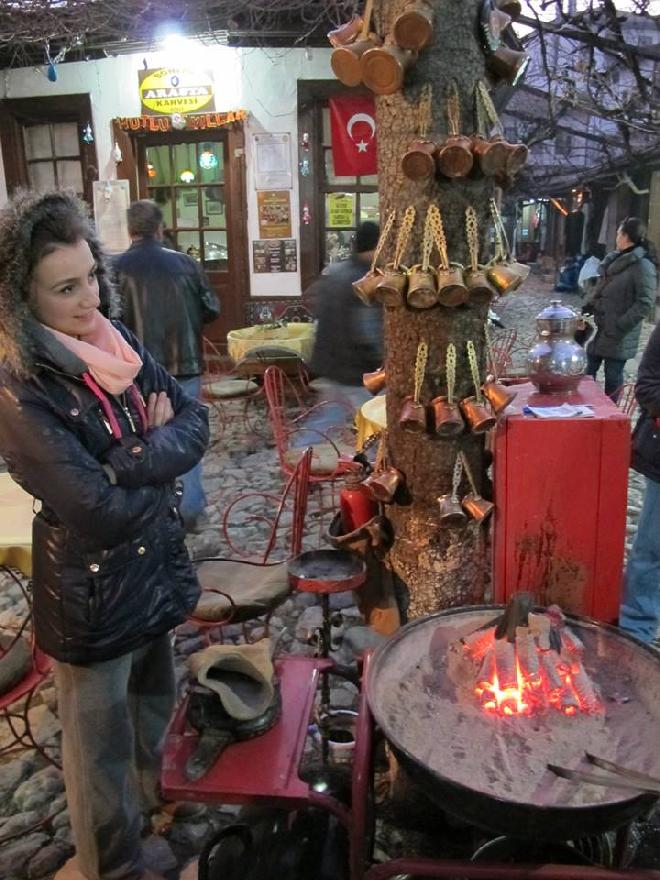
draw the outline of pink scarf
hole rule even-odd
[[[79,339],[56,330],[50,327],[45,327],[54,337],[86,364],[91,375],[104,390],[113,395],[121,394],[131,385],[142,366],[142,360],[110,321],[97,311],[91,331]]]

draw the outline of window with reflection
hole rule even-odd
[[[202,141],[167,145],[150,146],[146,147],[146,165],[148,194],[163,210],[169,240],[180,251],[203,263],[206,269],[224,271],[228,268],[228,242],[225,203],[224,156],[223,143]]]

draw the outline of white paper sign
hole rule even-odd
[[[94,181],[93,186],[94,215],[98,237],[106,253],[111,254],[121,253],[129,247],[130,243],[126,213],[130,203],[130,191],[129,180],[110,180],[108,181]]]
[[[292,188],[291,143],[291,136],[287,133],[254,133],[253,138],[254,168],[255,176],[255,190],[279,190]]]

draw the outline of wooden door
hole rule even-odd
[[[249,267],[247,251],[247,212],[245,192],[244,139],[242,126],[214,130],[153,133],[131,133],[123,139],[122,154],[129,149],[118,169],[119,175],[132,181],[132,196],[153,199],[163,210],[167,233],[167,245],[188,254],[201,263],[221,303],[221,316],[205,328],[205,334],[215,343],[224,345],[228,330],[246,326],[246,303],[249,296]]]

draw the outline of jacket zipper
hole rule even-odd
[[[119,401],[122,409],[127,418],[132,431],[135,435],[137,433],[135,424],[129,408],[127,404],[125,392],[123,392]]]

